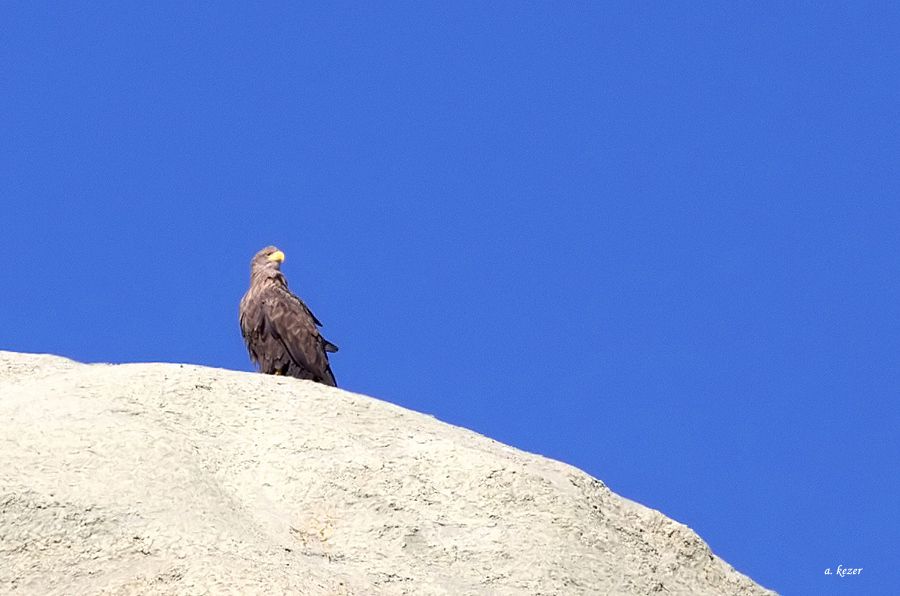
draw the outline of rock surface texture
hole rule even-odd
[[[375,399],[301,380],[177,364],[87,365],[52,356],[0,352],[0,593],[31,594],[527,594],[771,594],[717,558],[691,529],[611,492],[603,483],[570,466],[511,448],[474,433]]]

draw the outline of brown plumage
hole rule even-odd
[[[252,258],[250,288],[242,299],[239,308],[241,330],[252,361],[258,365],[260,372],[268,374],[280,374],[336,386],[336,382],[328,360],[327,352],[335,352],[339,349],[320,335],[318,328],[321,324],[302,300],[288,290],[286,279],[280,269],[285,253],[270,245],[259,252]]]

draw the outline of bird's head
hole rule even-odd
[[[285,259],[284,252],[273,246],[269,246],[256,253],[251,262],[251,275],[263,275],[268,277],[278,272]]]

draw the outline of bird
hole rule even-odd
[[[322,337],[318,328],[322,325],[303,301],[289,290],[281,266],[285,259],[285,254],[274,246],[268,246],[255,254],[251,261],[250,287],[239,303],[239,320],[242,334],[252,362],[256,364],[260,373],[281,375],[310,380],[330,386],[337,386],[327,354],[337,352],[339,347]]]

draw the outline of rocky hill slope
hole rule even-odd
[[[178,364],[83,365],[59,357],[0,352],[0,593],[33,594],[526,594],[770,594],[717,558],[691,529],[611,492],[601,482],[568,465],[523,452],[426,416],[368,397],[299,380]]]

